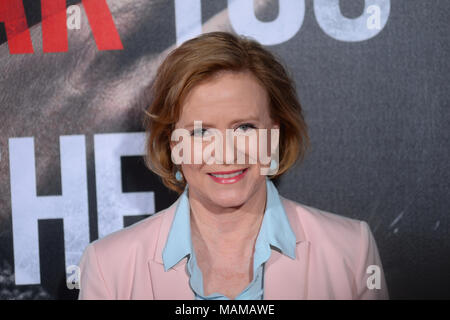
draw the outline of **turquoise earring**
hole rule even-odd
[[[278,166],[277,162],[273,159],[272,159],[270,163],[270,169],[271,171],[276,170]]]
[[[176,180],[181,182],[183,178],[181,173],[180,170],[177,170],[177,171],[175,175]]]

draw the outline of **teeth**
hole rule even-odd
[[[211,173],[212,176],[222,178],[231,178],[241,174],[244,170],[241,170],[241,171],[230,174],[213,174]]]

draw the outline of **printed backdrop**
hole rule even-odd
[[[418,0],[107,0],[0,0],[0,299],[75,299],[78,293],[71,281],[82,253],[88,243],[131,224],[169,206],[178,196],[165,188],[157,177],[145,168],[142,159],[145,136],[142,125],[143,111],[151,99],[146,89],[152,83],[156,68],[165,56],[184,41],[205,32],[223,30],[253,37],[279,56],[295,80],[308,125],[312,146],[303,164],[294,168],[276,183],[281,194],[300,203],[345,216],[368,221],[377,242],[392,298],[450,298],[449,88],[449,31],[450,2],[443,0],[428,1]]]

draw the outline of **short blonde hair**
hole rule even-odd
[[[147,135],[145,162],[148,168],[161,177],[164,185],[180,194],[186,186],[186,180],[178,181],[174,178],[178,167],[171,161],[170,137],[180,116],[184,99],[193,87],[201,82],[206,80],[221,71],[250,71],[267,91],[269,98],[270,115],[273,120],[279,123],[280,128],[279,151],[279,168],[276,174],[269,178],[279,177],[304,156],[309,143],[307,128],[300,103],[296,93],[295,85],[285,68],[275,56],[255,40],[243,36],[239,36],[226,32],[210,32],[189,40],[169,53],[158,69],[151,90],[152,101],[145,113],[144,125]]]

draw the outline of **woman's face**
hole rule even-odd
[[[183,104],[180,119],[176,124],[175,129],[183,128],[189,131],[191,142],[191,164],[181,164],[182,172],[189,186],[190,195],[210,205],[222,207],[237,207],[243,204],[254,195],[265,188],[265,175],[261,175],[260,156],[255,157],[254,149],[250,152],[249,142],[257,150],[256,154],[259,155],[258,141],[249,137],[258,138],[259,134],[258,129],[267,129],[267,142],[264,154],[270,157],[270,129],[279,129],[278,125],[272,122],[269,113],[269,99],[266,91],[252,74],[248,72],[226,72],[218,73],[212,78],[195,86],[189,93]],[[221,152],[211,151],[208,163],[203,154],[206,147],[215,145],[213,136],[215,131],[221,133],[223,138],[223,148]],[[233,146],[226,139],[226,129],[236,134],[244,137],[245,145],[239,144],[236,137]],[[200,164],[194,163],[195,143],[198,151],[202,151]],[[238,170],[246,170],[236,177],[222,176],[226,172],[232,172]],[[194,121],[202,121],[202,129],[194,129]],[[201,139],[208,136],[212,138],[209,142]],[[176,142],[171,143],[172,150]],[[239,152],[242,158],[238,162]],[[250,162],[250,155],[255,160]]]

